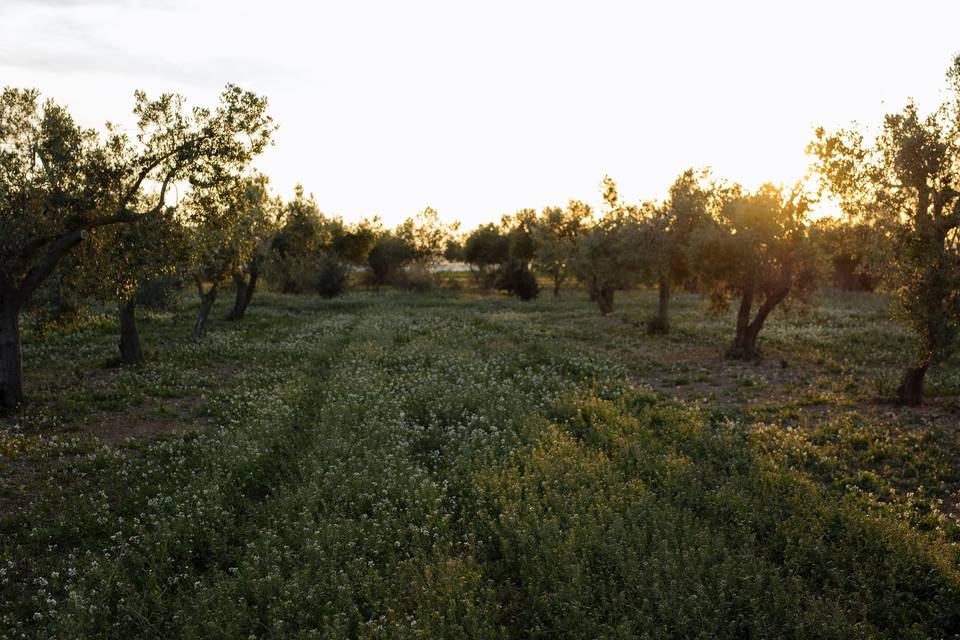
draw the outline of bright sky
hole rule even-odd
[[[429,205],[469,228],[524,207],[539,208],[577,198],[597,203],[602,175],[611,174],[627,199],[662,198],[672,179],[687,166],[711,165],[717,175],[754,187],[766,180],[791,182],[805,173],[805,147],[815,125],[842,126],[853,120],[873,124],[912,96],[928,109],[939,100],[948,63],[959,50],[960,1],[665,2],[542,1],[332,2],[225,0],[0,0],[0,85],[31,86],[67,105],[85,126],[130,122],[133,90],[182,92],[192,103],[212,104],[224,83],[233,82],[268,96],[279,129],[275,146],[257,162],[280,195],[289,196],[298,181],[314,194],[323,210],[353,220],[378,214],[391,225]]]

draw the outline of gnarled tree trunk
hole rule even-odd
[[[614,295],[615,291],[613,287],[603,285],[598,288],[596,292],[596,301],[602,314],[606,316],[613,312],[614,308]]]
[[[749,336],[750,320],[754,294],[754,282],[751,276],[744,287],[738,311],[737,317],[735,337],[733,342],[726,352],[727,357],[735,359],[755,359],[758,355],[756,348],[756,336]]]
[[[651,334],[668,334],[670,329],[669,322],[670,281],[666,275],[660,275],[658,282],[658,311],[656,316],[650,319],[647,323],[647,331]]]
[[[258,278],[258,270],[252,268],[248,279],[244,278],[243,273],[234,273],[235,295],[234,305],[226,318],[229,321],[239,320],[243,318],[255,292]]]
[[[207,322],[212,308],[216,300],[219,288],[219,283],[215,282],[208,291],[204,291],[202,283],[198,280],[197,285],[200,301],[200,305],[198,309],[197,316],[193,328],[192,335],[195,340],[199,340],[205,333]]]
[[[21,350],[21,344],[19,328],[19,305],[3,300],[4,295],[0,293],[0,409],[12,410],[18,407],[24,400],[22,377]]]
[[[900,403],[909,406],[916,406],[921,404],[923,399],[923,384],[926,372],[929,366],[929,362],[925,362],[908,368],[900,385],[897,390],[897,398]]]
[[[751,322],[750,317],[753,300],[755,294],[752,279],[744,291],[737,317],[737,329],[734,341],[726,354],[728,358],[748,360],[759,358],[760,354],[757,348],[757,338],[767,318],[774,308],[786,298],[791,288],[792,280],[787,274],[781,283],[779,288],[767,294],[756,315]]]
[[[139,333],[136,325],[135,304],[133,300],[118,302],[118,315],[120,331],[120,339],[119,346],[121,363],[127,365],[141,365],[144,360]]]

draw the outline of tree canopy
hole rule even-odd
[[[886,283],[898,301],[899,316],[919,336],[918,348],[898,390],[899,400],[910,405],[921,402],[923,381],[928,368],[949,355],[956,347],[957,332],[960,327],[960,165],[960,55],[946,73],[950,95],[934,112],[924,116],[912,100],[900,112],[887,114],[877,135],[873,137],[856,127],[829,133],[820,128],[809,148],[825,187],[840,200],[843,211],[850,220],[868,225],[873,231],[869,237],[881,248],[871,255],[882,255]]]

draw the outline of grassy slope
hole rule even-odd
[[[805,318],[774,317],[762,345],[769,357],[759,365],[723,362],[717,355],[728,336],[728,319],[709,318],[692,297],[679,297],[673,336],[649,338],[634,326],[655,303],[649,292],[623,296],[617,318],[601,319],[578,291],[564,298],[527,304],[463,293],[421,295],[358,293],[332,302],[267,295],[236,325],[220,323],[200,346],[187,341],[189,314],[153,316],[142,328],[148,345],[166,344],[142,370],[104,369],[115,341],[111,322],[91,322],[77,330],[28,342],[26,354],[33,405],[0,436],[3,519],[0,525],[0,637],[261,637],[946,637],[960,633],[960,535],[951,512],[958,487],[955,421],[960,368],[953,362],[933,373],[931,406],[904,411],[873,400],[891,386],[910,338],[888,321],[879,296],[828,298]]]

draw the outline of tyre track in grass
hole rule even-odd
[[[549,400],[570,389],[563,377],[508,341],[492,347],[501,330],[482,323],[466,323],[469,311],[431,309],[431,314],[412,316],[406,308],[388,303],[359,319],[351,340],[339,353],[321,398],[309,409],[311,438],[316,444],[298,459],[297,482],[286,483],[243,529],[246,547],[234,566],[209,573],[193,596],[175,602],[181,618],[164,631],[174,637],[234,638],[345,637],[503,637],[505,633],[497,618],[498,598],[473,556],[474,532],[462,503],[468,499],[473,471],[503,459],[527,436],[523,431],[534,428],[524,416],[538,413]]]
[[[275,349],[295,349],[299,364],[279,377],[268,372],[252,381],[268,383],[238,396],[221,398],[217,413],[221,428],[211,433],[196,433],[151,444],[134,458],[89,462],[105,477],[98,495],[77,497],[78,505],[61,499],[62,513],[56,514],[49,505],[40,505],[27,531],[17,531],[3,551],[8,562],[3,575],[4,597],[0,599],[0,637],[77,638],[165,637],[178,613],[169,604],[187,596],[205,576],[231,565],[243,543],[243,531],[286,485],[297,480],[298,461],[315,443],[305,426],[339,351],[349,339],[352,321],[344,315],[309,323],[285,345],[271,345]]]

